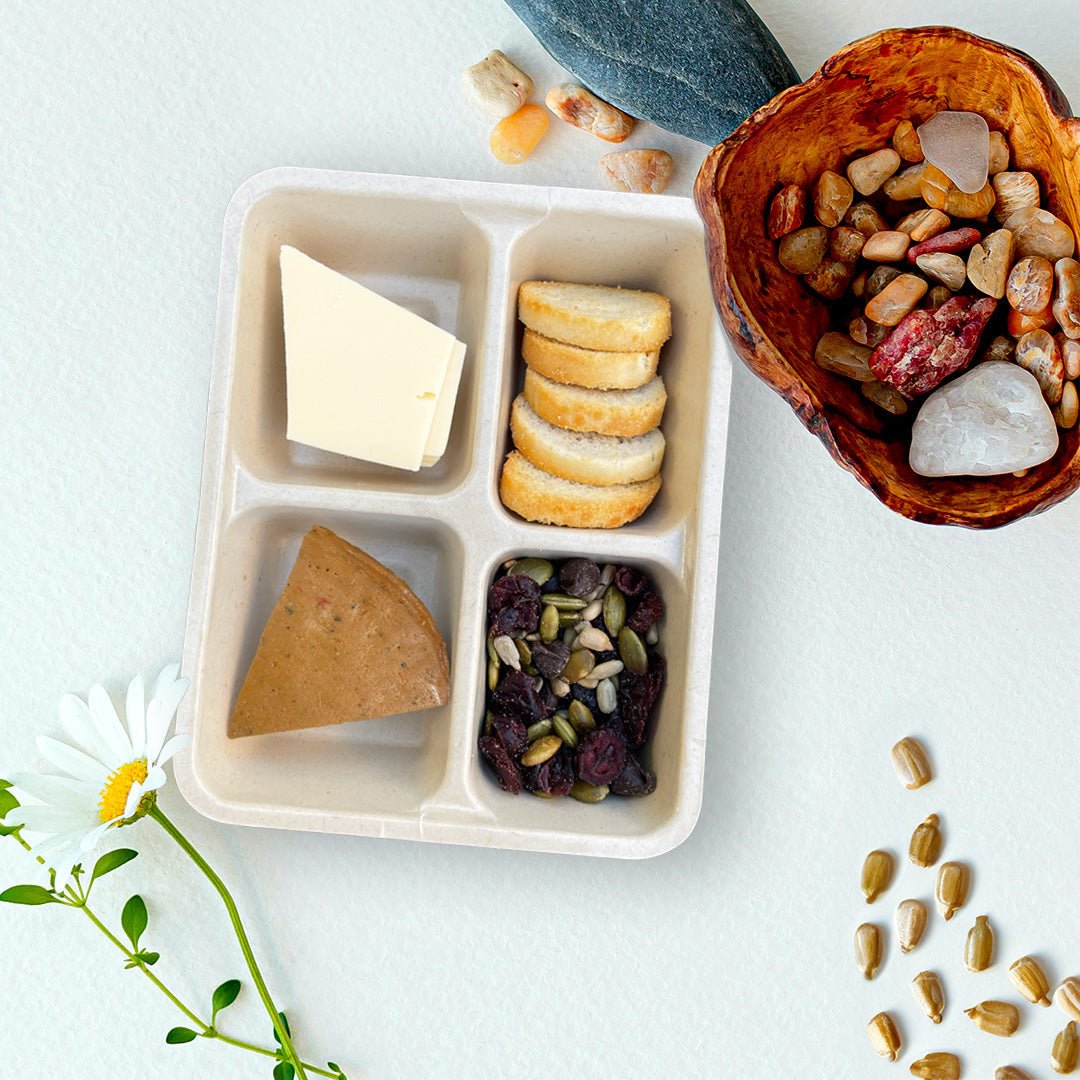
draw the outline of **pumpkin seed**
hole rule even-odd
[[[608,715],[614,712],[617,702],[616,690],[614,684],[609,677],[600,680],[596,689],[598,707],[601,713]],[[598,669],[594,668],[594,672]]]
[[[520,761],[523,766],[530,766],[542,764],[555,755],[562,746],[562,739],[553,734],[541,737],[531,744],[522,755]]]
[[[494,732],[493,723],[493,714],[491,710],[487,710],[485,714],[483,729],[484,736],[490,736]]]
[[[521,670],[521,661],[518,649],[512,638],[507,635],[499,635],[493,641],[493,645],[498,658],[509,667],[515,670]]]
[[[515,644],[520,658],[523,664],[531,664],[532,660],[532,650],[528,643],[525,639],[516,639]]]
[[[581,598],[575,597],[560,593],[550,593],[542,595],[541,599],[542,603],[551,604],[561,611],[580,612],[587,606],[587,601]]]
[[[546,605],[542,612],[539,625],[540,639],[547,644],[554,641],[558,634],[560,628],[559,611],[552,605]]]
[[[561,674],[563,679],[572,684],[589,675],[595,666],[595,658],[592,652],[586,649],[579,649],[572,652]]]
[[[551,719],[546,718],[538,721],[528,727],[526,731],[527,739],[530,744],[543,737],[551,734],[553,727]]]
[[[623,626],[618,635],[618,648],[620,656],[627,670],[636,675],[645,675],[648,670],[648,658],[645,647],[639,636],[629,626]]]
[[[578,631],[575,628],[580,620],[576,611],[559,611],[559,627],[565,630],[571,630],[575,636]]]
[[[587,705],[575,699],[569,704],[568,715],[569,721],[577,731],[589,731],[595,729],[596,723],[592,712]]]
[[[497,661],[488,663],[488,668],[487,678],[489,690],[494,691],[498,685],[500,668]]]
[[[578,779],[571,788],[570,795],[579,802],[590,803],[598,803],[609,795],[609,786],[595,786]]]
[[[554,797],[549,793],[538,790],[534,790],[530,792],[535,797],[549,800]]]
[[[499,665],[499,657],[492,639],[488,637],[486,644],[486,648],[489,662]]]
[[[515,561],[508,571],[508,575],[524,575],[530,577],[540,586],[546,584],[554,575],[554,567],[552,563],[540,558],[530,557]]]
[[[578,735],[574,728],[566,718],[556,714],[552,718],[553,733],[559,737],[562,741],[572,749],[576,749],[578,742]]]
[[[539,670],[531,663],[523,664],[523,670],[529,675],[535,677],[539,675]]]
[[[610,585],[604,594],[602,606],[603,621],[611,638],[617,638],[625,623],[626,615],[626,601],[624,595],[616,586]]]

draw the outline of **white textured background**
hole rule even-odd
[[[274,988],[309,1056],[334,1057],[356,1078],[704,1076],[851,1078],[896,1075],[869,1053],[862,1025],[880,1007],[897,1009],[910,1048],[960,1050],[974,1078],[1011,1059],[1043,1077],[1059,1014],[1026,1009],[1023,1033],[1007,1044],[975,1031],[958,1007],[1010,993],[1003,967],[961,979],[958,950],[974,914],[986,911],[999,928],[1002,960],[1034,950],[1058,977],[1080,969],[1076,823],[1080,818],[1075,672],[1080,655],[1075,583],[1080,500],[992,535],[931,529],[893,517],[832,464],[777,397],[739,368],[733,393],[707,785],[702,820],[688,843],[664,858],[637,864],[223,828],[196,817],[172,789],[164,802],[235,886]],[[496,46],[511,52],[543,88],[560,73],[499,0],[223,4],[209,0],[61,4],[0,0],[0,703],[0,770],[33,763],[35,731],[53,728],[57,695],[157,667],[181,650],[213,329],[220,219],[231,192],[252,172],[282,164],[589,186],[602,145],[556,127],[534,160],[514,171],[497,165],[486,152],[486,126],[458,100],[458,71]],[[163,1046],[173,1010],[71,911],[9,908],[0,911],[0,1072],[6,1079],[269,1078],[266,1064],[219,1045]],[[1080,101],[1080,33],[1072,0],[907,0],[884,6],[848,0],[758,0],[757,8],[805,75],[844,42],[890,23],[953,22],[1029,51]],[[881,844],[902,852],[912,826],[933,808],[945,817],[948,854],[969,857],[977,871],[971,906],[867,987],[851,961],[851,933],[864,914],[856,879],[863,854]],[[130,837],[144,856],[99,889],[110,914],[136,888],[148,896],[160,973],[196,1003],[243,967],[209,893],[149,824]],[[912,796],[894,780],[886,749],[908,731],[931,745],[943,780]],[[931,963],[945,973],[951,1012],[937,1031],[915,1012],[906,982]],[[704,148],[645,129],[633,142],[670,147],[681,165],[678,193],[686,193]],[[249,990],[223,1026],[265,1041],[269,1032]],[[929,896],[931,876],[910,871],[873,914],[885,920],[902,895]],[[0,887],[35,875],[14,844],[0,843]]]

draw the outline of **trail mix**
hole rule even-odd
[[[996,360],[1020,366],[1037,380],[1045,408],[1031,382],[1009,367],[950,399],[913,436],[928,443],[912,453],[912,469],[925,475],[1002,474],[1045,461],[1058,448],[1055,428],[1072,429],[1080,413],[1080,271],[1072,228],[1042,206],[1039,179],[1031,172],[1010,168],[1010,148],[1003,133],[991,130],[979,114],[945,111],[917,128],[907,119],[896,127],[891,144],[849,161],[844,174],[826,169],[808,190],[791,183],[778,190],[768,210],[768,236],[777,241],[779,263],[835,306],[836,326],[821,337],[814,352],[818,366],[859,383],[863,395],[882,411],[899,417],[974,363]],[[997,444],[983,436],[992,423],[1043,425],[1038,438],[1029,439],[1026,430],[998,433]],[[1008,403],[1016,418],[1003,418],[995,407],[1027,380],[1034,400]],[[950,424],[970,425],[970,430],[949,433]],[[1023,449],[1033,441],[1040,445],[1025,456]]]
[[[651,795],[657,780],[641,760],[665,678],[665,659],[656,651],[664,605],[651,579],[638,569],[573,558],[559,563],[528,556],[507,563],[488,589],[487,706],[478,746],[502,789],[516,795],[524,789],[545,798],[569,795],[581,802],[597,803],[611,794],[628,796]]]
[[[1069,1020],[1054,1040],[1050,1056],[1051,1067],[1059,1074],[1071,1074],[1080,1062],[1080,977],[1068,977],[1058,985],[1052,1001]],[[946,922],[967,902],[972,877],[967,864],[952,861],[941,864],[936,873],[935,898],[939,913]],[[1022,1010],[1012,1002],[988,998],[962,1011],[979,1030],[1006,1039],[1020,1030]],[[1038,959],[1025,954],[1010,965],[1007,974],[1013,989],[1028,1003],[1045,1008],[1051,1007],[1050,982]],[[995,932],[987,915],[978,915],[966,934],[962,954],[964,969],[975,974],[990,970],[996,964]],[[926,752],[918,740],[908,737],[894,745],[891,758],[898,777],[908,790],[918,790],[934,778]],[[895,917],[897,944],[903,955],[915,950],[922,941],[930,914],[926,904],[914,899],[904,899],[897,906]],[[861,923],[855,932],[854,953],[857,967],[868,981],[875,977],[885,951],[885,928],[875,923]],[[874,904],[894,883],[895,860],[889,852],[877,849],[866,856],[861,875],[861,888],[868,904]],[[937,864],[943,845],[938,814],[929,815],[914,829],[908,849],[912,864],[923,869]],[[915,975],[910,985],[916,1001],[932,1024],[941,1025],[947,1002],[939,974],[926,970]],[[891,1014],[886,1011],[877,1013],[867,1024],[867,1035],[875,1054],[895,1062],[902,1052],[902,1038]],[[924,1080],[959,1080],[964,1071],[960,1059],[953,1053],[933,1052],[911,1063],[909,1073]],[[1015,1065],[998,1067],[994,1080],[1032,1080],[1027,1073]]]

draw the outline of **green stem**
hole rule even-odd
[[[204,874],[218,893],[227,911],[247,966],[265,1008],[272,1021],[283,1050],[296,1071],[297,1080],[307,1080],[305,1066],[294,1048],[288,1031],[281,1019],[279,1011],[273,1001],[257,963],[234,900],[225,884],[196,849],[155,803],[149,814],[170,836]]]

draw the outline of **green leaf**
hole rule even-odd
[[[88,887],[92,885],[94,881],[110,873],[136,858],[139,852],[131,849],[120,848],[109,852],[101,856],[95,864]]]
[[[340,1065],[332,1061],[328,1061],[327,1067],[336,1074],[336,1080],[348,1080]]]
[[[291,1037],[291,1031],[285,1012],[279,1012],[278,1016],[282,1026],[287,1034]],[[281,1046],[281,1040],[278,1034],[276,1025],[273,1032],[275,1041]]]
[[[189,1043],[193,1041],[198,1037],[198,1033],[188,1028],[179,1026],[171,1029],[167,1034],[165,1040],[167,1044],[174,1045]]]
[[[0,824],[0,836],[7,836],[15,834],[22,827],[21,825],[13,826]]]
[[[42,886],[34,885],[12,886],[0,893],[0,902],[32,906],[36,906],[62,902]]]
[[[241,990],[241,984],[239,980],[232,979],[223,983],[214,990],[212,1000],[212,1012],[211,1027],[215,1024],[218,1013],[235,1002]]]
[[[134,950],[139,951],[139,941],[148,924],[148,916],[145,903],[141,896],[136,894],[131,897],[124,906],[121,917],[121,924],[124,930],[132,944]]]
[[[295,1068],[290,1062],[280,1062],[274,1067],[273,1074],[274,1080],[294,1080],[295,1076]]]
[[[10,785],[8,781],[0,781],[0,821],[4,818],[7,812],[19,806],[20,804],[16,797],[9,791]]]

